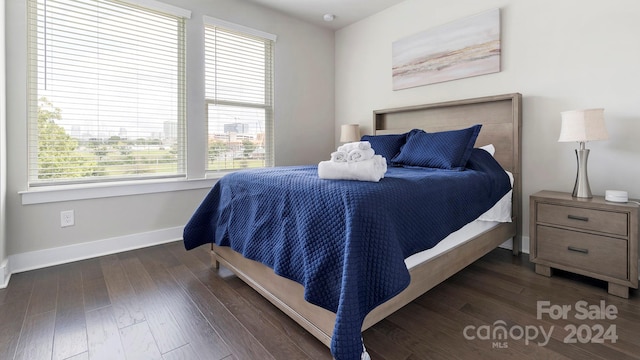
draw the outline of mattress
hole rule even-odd
[[[493,207],[483,214],[477,219],[467,224],[458,230],[450,234],[435,246],[426,250],[412,255],[405,259],[405,264],[409,270],[418,265],[438,256],[443,253],[470,240],[476,236],[493,228],[501,223],[511,221],[512,201],[512,189],[500,199]],[[513,174],[507,171],[512,185],[514,180]]]

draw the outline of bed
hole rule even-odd
[[[353,333],[354,320],[344,315],[356,312],[365,313],[356,321],[358,334],[411,301],[501,244],[512,238],[513,254],[519,253],[521,230],[521,190],[520,167],[521,95],[517,93],[392,109],[373,111],[373,127],[375,135],[396,134],[405,133],[413,129],[422,129],[428,132],[437,132],[461,129],[482,123],[482,131],[478,134],[475,146],[492,144],[495,148],[495,158],[502,168],[512,174],[512,221],[491,223],[488,227],[474,230],[472,237],[462,236],[463,240],[444,241],[428,250],[428,255],[418,258],[422,252],[405,260],[404,271],[408,274],[406,278],[389,271],[391,277],[397,276],[399,280],[390,281],[395,285],[383,297],[374,299],[371,308],[357,304],[342,311],[344,302],[353,302],[352,297],[359,280],[347,286],[338,294],[340,307],[328,306],[312,297],[309,303],[309,295],[301,284],[307,282],[293,276],[279,276],[271,269],[276,267],[278,274],[284,274],[279,265],[273,266],[262,265],[270,261],[253,261],[242,255],[246,249],[235,251],[228,246],[215,245],[213,233],[204,234],[199,230],[185,230],[185,244],[189,238],[200,237],[197,243],[212,242],[212,260],[215,267],[221,264],[229,269],[325,344],[331,347],[333,355],[340,360],[356,358],[352,349],[361,339]],[[340,259],[337,265],[333,256],[317,261],[320,274],[324,271],[330,273],[339,266],[350,267],[349,263]],[[386,263],[386,257],[396,257],[394,249],[370,261]],[[311,169],[301,167],[291,170],[301,174],[310,173]],[[269,170],[263,170],[263,176],[267,178],[272,175]],[[348,342],[349,351],[341,351]],[[411,264],[407,272],[407,262],[410,258]],[[346,192],[357,191],[350,187]],[[347,332],[339,329],[352,328]],[[318,307],[310,302],[324,305]]]

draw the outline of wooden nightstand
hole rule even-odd
[[[595,196],[591,199],[574,198],[569,193],[542,191],[530,196],[530,259],[535,265],[536,273],[551,277],[551,268],[556,268],[600,279],[608,282],[608,293],[628,299],[630,287],[638,289],[638,263],[639,205],[634,203],[618,203],[606,201],[603,196]]]

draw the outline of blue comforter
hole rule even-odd
[[[316,166],[281,167],[239,171],[223,177],[210,191],[184,229],[184,245],[188,250],[212,241],[221,246],[229,246],[246,257],[260,262],[274,269],[275,273],[304,285],[306,301],[336,313],[336,321],[331,346],[332,355],[338,360],[360,359],[362,351],[361,326],[366,315],[374,308],[402,291],[410,283],[410,276],[404,262],[405,258],[417,252],[431,248],[449,234],[480,216],[510,190],[509,178],[497,162],[486,151],[475,149],[464,172],[423,168],[390,168],[380,183],[318,179]]]

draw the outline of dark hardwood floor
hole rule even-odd
[[[213,271],[206,245],[187,253],[179,242],[12,275],[8,288],[0,290],[0,359],[241,359],[332,359],[328,349],[227,270]],[[638,290],[632,290],[630,300],[607,295],[606,283],[558,271],[551,279],[535,274],[526,254],[514,258],[508,250],[497,249],[365,332],[363,338],[373,360],[428,359],[640,359],[640,298]],[[538,317],[538,301],[548,301],[544,308],[552,310]],[[561,306],[572,307],[562,319]],[[597,319],[580,320],[582,313]],[[550,335],[547,342],[541,331]],[[615,319],[603,319],[607,314]]]

